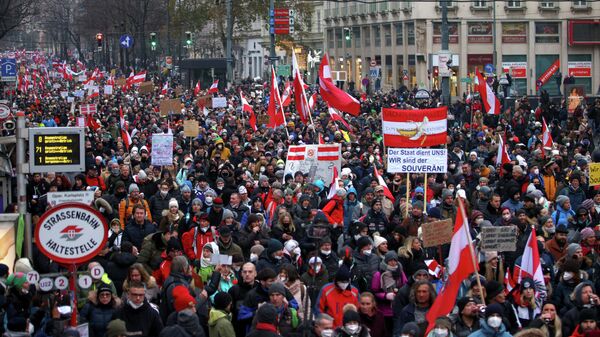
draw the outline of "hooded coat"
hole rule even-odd
[[[231,320],[231,316],[225,312],[221,310],[212,309],[209,314],[208,327],[209,325],[209,337],[226,337],[235,336],[235,332],[232,325]]]

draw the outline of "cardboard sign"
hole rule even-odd
[[[180,112],[181,108],[181,103],[180,99],[169,99],[165,100],[161,100],[160,103],[160,112],[161,116],[166,116],[170,113],[175,114]]]
[[[185,137],[197,137],[199,133],[199,126],[198,121],[194,120],[187,120],[183,122],[184,126],[184,133]]]
[[[120,79],[116,79],[115,84],[115,85],[120,86],[125,86],[127,84],[127,80],[124,78],[118,78]]]
[[[516,251],[517,231],[516,226],[486,226],[482,228],[481,251],[495,251],[499,252],[510,251]]]
[[[151,165],[161,166],[168,165],[173,165],[173,134],[152,134]]]
[[[144,81],[146,82],[142,82],[139,87],[138,92],[140,94],[152,93],[154,90],[154,85],[152,81]]]
[[[590,163],[589,166],[589,186],[596,186],[600,185],[600,163]]]
[[[452,219],[445,219],[445,220],[423,223],[421,227],[422,229],[422,238],[424,247],[433,247],[449,243],[451,242],[453,234],[453,224]]]
[[[197,98],[197,102],[198,106],[203,107],[212,107],[212,98],[214,98],[210,95],[205,95],[207,96],[201,96]]]
[[[178,97],[182,96],[183,92],[182,88],[179,85],[177,88],[176,86],[174,93],[175,91],[175,96]]]
[[[227,102],[226,97],[213,97],[212,100],[212,108],[226,108],[227,106]]]

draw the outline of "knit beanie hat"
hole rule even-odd
[[[582,241],[587,239],[590,237],[595,237],[595,233],[593,229],[588,227],[587,227],[580,231]]]
[[[475,299],[472,297],[462,297],[457,301],[458,313],[461,314],[463,310],[466,306],[469,303],[474,302],[472,303],[477,303]]]
[[[180,285],[173,288],[172,293],[174,300],[173,305],[176,311],[179,312],[188,308],[191,306],[196,304],[196,300],[191,296],[188,289],[184,285]]]
[[[226,292],[218,292],[214,297],[214,306],[213,306],[215,309],[225,311],[227,307],[231,302],[232,304],[232,298],[230,294]]]
[[[266,303],[260,307],[257,312],[257,317],[256,318],[258,323],[262,323],[275,324],[277,320],[277,310],[273,304],[269,303]]]
[[[489,280],[486,285],[485,287],[487,296],[488,299],[492,299],[501,293],[504,289],[503,285],[500,283],[494,280]],[[486,308],[486,312],[487,314],[487,310]]]
[[[581,249],[581,245],[580,245],[576,243],[572,243],[568,245],[566,251],[567,251],[567,255],[568,257],[572,257],[576,252],[576,251]]]
[[[494,303],[486,307],[485,313],[485,317],[486,319],[492,315],[493,314],[497,314],[501,316],[503,316],[504,312],[503,307],[498,303]]]
[[[129,186],[129,188],[128,193],[130,194],[135,191],[139,192],[139,188],[137,184],[133,183]]]
[[[370,241],[369,237],[363,236],[358,239],[356,244],[357,248],[358,251],[362,250],[365,247],[371,244],[371,239]]]
[[[346,265],[342,265],[338,270],[336,274],[335,275],[335,281],[350,281],[351,277],[351,274],[349,269]]]
[[[361,319],[359,314],[357,311],[353,310],[347,310],[343,315],[343,324],[346,324],[350,322],[356,322],[361,323]]]
[[[378,246],[384,243],[387,243],[387,239],[383,237],[378,235],[375,235],[373,236],[374,240],[374,244],[375,248],[380,247]]]
[[[569,197],[562,195],[560,195],[556,197],[556,202],[561,208],[564,207],[564,203],[568,201],[569,201]]]
[[[176,199],[175,198],[171,198],[169,201],[169,208],[174,207],[180,208],[179,207],[179,205]]]
[[[268,293],[269,295],[276,294],[280,294],[284,295],[286,294],[285,287],[282,283],[278,282],[276,282],[270,285],[269,288]]]
[[[126,325],[124,321],[119,319],[115,319],[115,320],[110,321],[107,327],[106,333],[106,337],[116,337],[120,336],[128,334],[127,333]]]
[[[268,242],[267,251],[267,255],[269,255],[269,256],[276,252],[284,249],[284,247],[282,243],[279,240],[275,239],[270,239]]]
[[[12,286],[16,288],[22,288],[23,285],[27,282],[27,278],[25,273],[19,272],[17,272],[12,274],[7,278],[6,283],[8,286]]]

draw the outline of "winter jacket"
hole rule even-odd
[[[164,284],[161,290],[160,315],[161,319],[165,322],[171,313],[175,311],[174,305],[174,301],[173,290],[176,286],[181,285],[185,286],[188,290],[191,296],[195,298],[195,293],[190,286],[191,278],[179,273],[172,272],[167,279]]]
[[[329,277],[329,282],[333,281],[335,275],[339,269],[339,263],[340,259],[336,253],[332,250],[329,255],[326,255],[320,252],[318,256],[322,259],[323,263],[322,265],[327,269]]]
[[[360,291],[367,291],[371,285],[371,281],[374,274],[378,271],[381,258],[375,254],[366,255],[359,252],[355,250],[353,253],[354,260],[354,264],[352,267],[352,272],[354,283],[358,287]]]
[[[390,336],[390,332],[387,331],[386,326],[386,319],[381,311],[377,309],[374,315],[370,316],[360,312],[361,322],[363,326],[368,328],[370,337],[385,337]]]
[[[389,223],[387,219],[385,214],[381,211],[377,212],[372,209],[370,209],[366,215],[363,221],[368,227],[369,231],[369,236],[376,232],[379,232],[380,236],[384,236],[388,233],[389,229]]]
[[[162,261],[162,254],[166,249],[166,243],[163,236],[163,233],[157,232],[158,233],[151,234],[145,237],[142,246],[142,248],[137,258],[137,262],[142,263],[150,275],[155,270],[159,268]]]
[[[247,320],[253,318],[256,311],[261,303],[269,302],[268,290],[264,289],[259,283],[257,286],[253,288],[247,293],[245,298],[239,309],[238,320]],[[295,309],[298,309],[298,304],[292,294],[286,288],[286,292],[285,296],[288,302],[288,306]]]
[[[339,196],[335,195],[330,199],[322,209],[323,213],[325,214],[330,224],[335,225],[333,224],[343,225],[344,221],[344,203],[343,199]]]
[[[358,296],[359,298],[359,292],[357,288],[349,284],[349,289],[342,290],[337,287],[335,283],[327,283],[321,290],[315,303],[315,317],[320,313],[325,313],[334,318],[334,326],[340,326],[343,322],[343,314],[342,307],[346,304],[350,303],[356,305],[354,306],[359,307]]]
[[[162,211],[166,209],[167,210],[169,209],[168,205],[170,200],[174,196],[170,193],[167,193],[167,195],[163,197],[159,190],[157,193],[150,197],[149,205],[152,218],[155,223],[158,223],[162,216]]]
[[[143,224],[139,224],[132,218],[127,224],[124,229],[123,234],[122,241],[128,241],[132,243],[138,250],[141,250],[143,244],[144,238],[156,232],[157,230],[155,226],[148,220],[144,220]]]
[[[225,312],[220,310],[212,309],[209,314],[209,319],[208,323],[209,329],[209,337],[229,337],[236,336],[231,321],[231,316]]]
[[[350,187],[347,192],[347,196],[354,193],[355,197],[355,201],[350,201],[346,196],[346,198],[344,202],[344,228],[347,229],[350,225],[354,219],[353,216],[354,209],[356,208],[359,203],[358,196],[354,187]]]
[[[244,255],[248,259],[249,255],[250,248],[255,245],[255,241],[259,241],[262,246],[266,247],[268,243],[269,237],[262,229],[255,233],[255,232],[251,231],[249,226],[245,226],[240,232],[238,243],[244,252],[249,253]]]
[[[152,215],[147,201],[141,198],[136,201],[134,201],[129,197],[122,200],[119,204],[118,213],[119,213],[119,217],[121,224],[125,224],[129,222],[132,217],[133,211],[133,207],[138,204],[141,204],[144,208],[146,212],[146,216],[149,221],[152,222]]]
[[[575,219],[576,215],[574,211],[573,210],[573,204],[571,200],[571,208],[567,210],[566,210],[559,205],[556,205],[556,209],[551,215],[551,217],[553,221],[555,226],[562,225],[569,227],[569,218]]]
[[[467,326],[463,320],[462,319],[460,315],[458,315],[456,321],[454,322],[453,329],[454,332],[456,337],[467,337],[472,333],[480,329],[480,320],[476,319],[473,322],[473,326],[471,327]]]
[[[144,337],[158,337],[163,328],[163,324],[157,311],[144,299],[144,303],[140,308],[135,309],[128,304],[126,304],[120,309],[115,312],[112,319],[120,319],[125,322],[127,331],[129,335],[132,335]]]
[[[383,289],[382,278],[383,271],[378,271],[373,275],[370,287],[371,292],[374,294],[377,303],[377,307],[385,317],[389,317],[393,316],[392,301],[386,298],[387,293],[391,292],[390,289]],[[395,285],[396,289],[399,290],[402,286],[408,282],[407,279],[402,270],[399,270]],[[399,264],[399,269],[401,266]]]
[[[582,301],[582,291],[585,285],[591,285],[593,286],[591,282],[587,281],[583,281],[576,286],[573,293],[574,301],[574,307],[567,312],[561,318],[563,325],[562,331],[564,336],[570,336],[575,330],[576,325],[580,320],[580,313],[585,307]],[[596,305],[593,309],[595,309],[596,314],[596,318],[600,317],[600,311]]]
[[[240,246],[234,243],[232,238],[229,242],[228,244],[223,243],[220,237],[217,240],[218,247],[221,254],[233,256],[234,255],[238,255],[243,256],[243,252]]]
[[[129,267],[135,263],[137,259],[133,254],[126,252],[119,252],[111,255],[108,265],[107,270],[108,275],[115,285],[117,292],[118,296],[121,296],[123,289],[123,281],[127,278],[129,271]]]
[[[320,271],[315,276],[313,273],[312,269],[307,270],[301,277],[300,279],[307,288],[307,292],[310,299],[310,303],[315,303],[317,297],[320,290],[325,284],[329,283],[329,277],[327,269],[323,266]],[[313,282],[313,277],[315,278]]]
[[[85,304],[78,317],[82,323],[87,322],[89,323],[89,337],[104,337],[106,332],[106,328],[117,308],[120,301],[111,300],[111,302],[107,305],[103,305],[99,303],[89,302]]]
[[[486,321],[481,319],[480,324],[481,328],[478,330],[469,335],[468,337],[513,337],[510,333],[506,331],[504,324],[501,325],[497,331],[488,326]]]
[[[266,248],[260,255],[256,265],[256,271],[259,272],[264,269],[269,268],[270,268],[276,272],[280,272],[279,271],[281,267],[284,263],[283,259],[278,260],[268,255],[268,252]]]
[[[202,252],[202,247],[207,243],[214,241],[214,235],[210,228],[205,232],[202,232],[199,227],[194,227],[182,235],[181,239],[183,248],[186,255],[189,259],[193,261],[201,258]]]
[[[568,197],[570,201],[572,210],[573,209],[578,209],[582,202],[586,199],[586,195],[585,192],[582,187],[577,187],[579,188],[575,189],[571,186],[567,186],[562,189],[558,194],[559,195],[564,195]]]
[[[410,303],[402,309],[398,315],[394,315],[394,321],[393,336],[399,336],[405,324],[411,322],[415,322],[419,327],[424,332],[427,325],[427,321],[423,321],[417,322],[415,316],[416,307],[414,303]],[[429,308],[426,309],[429,310]]]

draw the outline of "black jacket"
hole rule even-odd
[[[135,263],[136,263],[137,259],[133,254],[126,252],[118,252],[111,255],[107,270],[108,275],[115,285],[116,290],[119,297],[121,296],[122,292],[123,283],[127,277],[129,272],[129,267]]]
[[[144,303],[140,308],[136,309],[132,308],[129,304],[126,304],[120,309],[113,314],[113,319],[120,319],[125,322],[128,333],[132,335],[144,337],[158,337],[163,328],[163,324],[157,311],[144,299]]]
[[[157,230],[155,226],[148,220],[144,220],[144,223],[141,225],[136,223],[134,219],[131,219],[127,224],[123,233],[122,241],[128,241],[132,243],[138,250],[141,250],[143,241],[145,237],[156,232]]]

